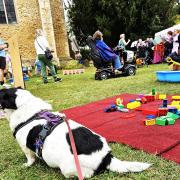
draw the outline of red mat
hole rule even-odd
[[[128,94],[123,94],[118,96],[106,99],[91,103],[86,105],[68,109],[63,111],[67,117],[72,119],[77,122],[82,124],[105,137],[109,142],[116,142],[126,144],[136,149],[140,149],[152,154],[160,155],[165,158],[176,162],[180,164],[180,120],[178,119],[174,125],[166,126],[157,126],[159,125],[147,126],[143,125],[143,119],[145,119],[146,115],[143,115],[141,111],[132,110],[128,113],[117,112],[105,113],[104,109],[115,102],[116,98],[121,97],[124,99],[124,104],[126,104],[132,99],[136,99],[138,95]],[[156,101],[141,105],[143,107],[151,109],[156,109],[162,105],[162,100],[156,100]],[[168,97],[169,101],[172,97]]]

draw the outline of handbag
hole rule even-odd
[[[45,54],[45,55],[48,60],[52,60],[53,56],[51,51],[48,49],[46,49]]]
[[[47,47],[45,51],[44,50],[40,44],[38,42],[36,38],[36,41],[39,46],[45,53],[45,57],[49,60],[51,61],[53,58],[53,56],[51,50],[50,51]]]

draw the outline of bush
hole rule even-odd
[[[91,60],[89,55],[90,51],[89,49],[82,48],[81,51],[82,58],[83,62],[82,62],[84,66],[89,67],[89,64],[90,60]]]

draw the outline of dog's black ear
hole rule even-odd
[[[19,87],[15,87],[18,89],[24,89],[20,86],[17,86]]]
[[[9,98],[10,97],[8,93],[5,93],[3,96],[4,101],[5,100],[8,100]]]

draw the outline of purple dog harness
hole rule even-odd
[[[58,115],[56,115],[51,112],[47,110],[43,110],[37,113],[26,121],[26,122],[20,124],[16,127],[14,131],[13,136],[16,137],[17,132],[23,127],[34,120],[44,119],[48,122],[47,123],[43,125],[43,127],[38,136],[34,145],[35,145],[36,153],[38,157],[42,159],[42,150],[44,142],[47,136],[51,134],[51,133],[57,126],[63,122],[65,117],[62,117]]]

